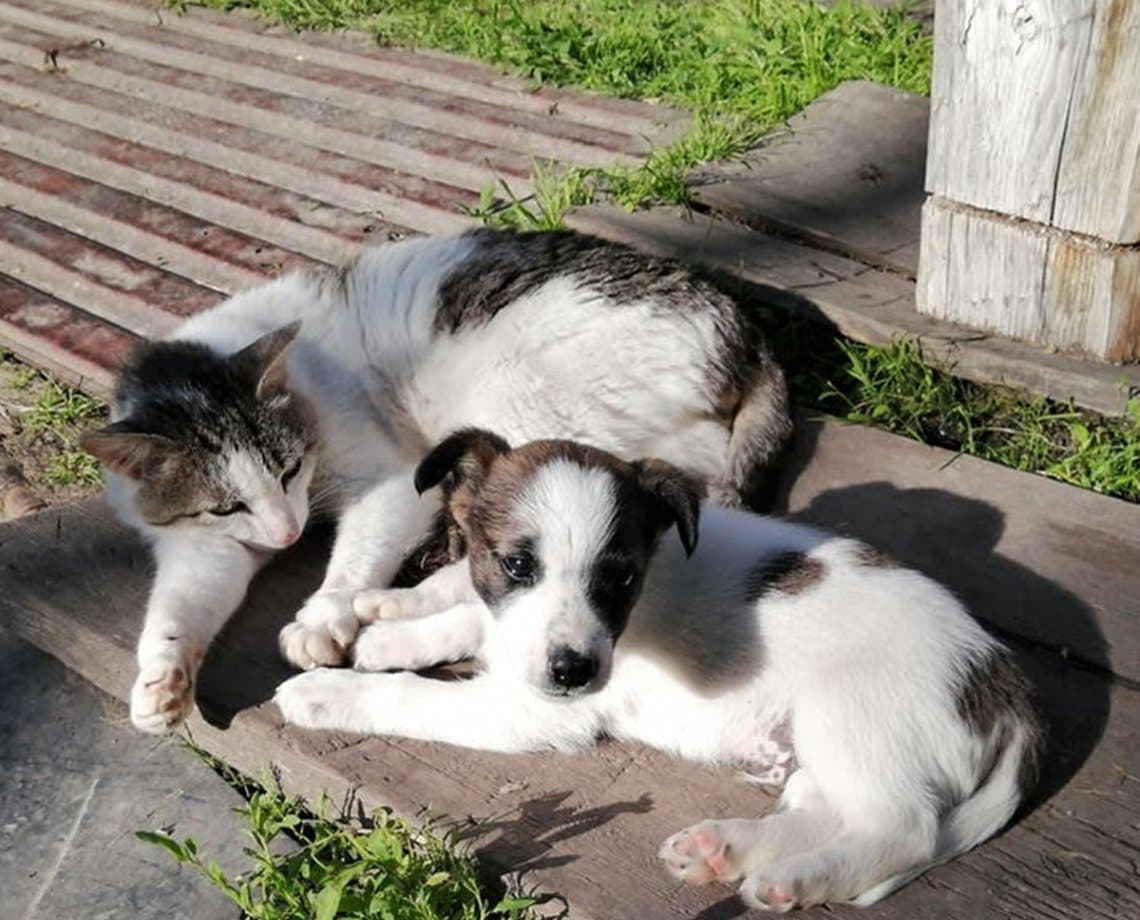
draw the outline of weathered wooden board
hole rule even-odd
[[[868,81],[851,81],[823,95],[790,120],[786,128],[748,154],[744,167],[734,166],[706,174],[694,192],[695,199],[707,208],[758,229],[774,229],[870,264],[893,269],[913,279],[917,271],[929,109],[928,99]]]
[[[934,317],[1055,348],[1080,348],[1113,361],[1133,361],[1140,353],[1140,247],[1104,245],[1026,222],[1005,219],[933,197],[923,208],[922,271],[916,291],[917,310]]]
[[[1110,243],[1140,243],[1140,108],[1135,104],[1140,87],[1140,6],[1128,0],[997,0],[943,0],[936,19],[931,131],[927,191],[960,203],[1095,237]]]
[[[926,186],[934,198],[923,211],[923,242],[917,308],[923,313],[1051,346],[1081,350],[1111,361],[1140,360],[1140,109],[1135,102],[1140,91],[1140,6],[1127,0],[1037,0],[1031,3],[945,0],[936,22],[932,112]]]
[[[608,744],[587,756],[481,754],[428,744],[285,729],[268,698],[286,670],[275,654],[274,632],[318,580],[324,545],[316,538],[283,557],[257,580],[248,602],[208,657],[198,699],[213,724],[194,719],[195,737],[233,765],[256,774],[271,762],[281,767],[287,787],[312,795],[358,787],[365,801],[415,815],[423,806],[471,824],[474,845],[482,855],[532,885],[567,898],[573,918],[672,917],[731,918],[745,913],[727,889],[679,890],[660,873],[653,854],[661,838],[699,816],[761,813],[772,798],[720,771],[679,763],[643,748]],[[799,473],[789,497],[792,509],[870,537],[912,562],[951,577],[950,584],[989,613],[1017,607],[1016,625],[1072,620],[1087,637],[1114,629],[1106,617],[1137,603],[1136,573],[1113,562],[1119,544],[1106,542],[1106,533],[1135,523],[1119,503],[915,445],[882,433],[831,424],[804,427],[791,474]],[[1020,652],[1040,686],[1053,729],[1043,803],[1004,836],[866,911],[843,908],[815,913],[873,920],[968,918],[1124,918],[1140,912],[1140,884],[1134,868],[1140,844],[1140,694],[1038,647]],[[132,646],[150,578],[146,552],[105,510],[89,505],[45,513],[0,527],[1,620],[109,691],[123,698],[133,677]],[[1022,480],[1038,501],[1027,507],[1011,476]]]
[[[820,316],[849,338],[880,344],[902,336],[919,340],[925,355],[968,379],[1022,389],[1110,414],[1122,412],[1129,396],[1140,391],[1140,368],[1115,366],[1046,351],[1041,348],[1004,339],[917,313],[914,308],[915,285],[894,274],[872,270],[862,263],[672,207],[631,214],[615,207],[592,207],[571,212],[566,221],[578,229],[633,245],[650,251],[708,265],[758,286],[765,298],[774,303]]]

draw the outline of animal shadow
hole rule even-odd
[[[493,817],[479,821],[463,835],[477,843],[476,851],[480,858],[513,873],[524,873],[557,867],[574,861],[577,857],[571,854],[548,855],[553,845],[579,836],[604,825],[622,814],[645,814],[653,809],[652,797],[646,794],[633,801],[618,801],[590,807],[573,804],[570,800],[575,793],[568,790],[548,792],[523,802],[504,817]]]

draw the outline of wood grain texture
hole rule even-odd
[[[774,229],[870,264],[889,268],[913,278],[917,270],[929,108],[926,98],[867,81],[851,81],[825,94],[787,122],[787,130],[779,132],[748,154],[744,166],[718,167],[701,175],[693,197],[713,211],[758,229]]]
[[[388,804],[410,816],[426,806],[471,827],[474,848],[495,865],[569,901],[571,918],[733,918],[746,913],[728,889],[680,890],[661,873],[653,854],[662,837],[701,816],[763,813],[773,798],[738,781],[732,772],[683,764],[637,746],[605,744],[587,756],[482,754],[417,742],[306,732],[284,727],[268,697],[287,672],[275,653],[274,633],[318,580],[326,546],[318,535],[286,555],[257,579],[247,603],[207,658],[198,697],[204,714],[191,725],[197,740],[233,765],[254,774],[276,763],[288,788],[314,797],[327,790],[336,800],[355,786],[368,804]],[[1027,614],[1059,609],[1095,628],[1111,597],[1135,599],[1140,593],[1113,564],[1072,504],[1095,500],[1087,515],[1110,528],[1116,503],[974,461],[968,462],[881,433],[832,423],[803,426],[790,473],[790,506],[805,517],[880,538],[880,545],[915,563],[927,543],[932,556],[974,579],[949,584],[991,610],[1020,606]],[[1140,852],[1140,703],[1136,693],[1073,666],[1056,653],[1040,648],[1019,653],[1040,687],[1052,725],[1052,745],[1040,804],[1015,828],[961,860],[936,870],[876,908],[816,910],[808,915],[893,920],[1087,917],[1119,920],[1140,910],[1135,860]],[[99,505],[50,510],[0,527],[0,613],[5,623],[110,692],[124,698],[133,677],[133,644],[151,575],[146,550]],[[1021,479],[1040,500],[1029,518],[1023,493],[1013,496],[1004,474]],[[1036,540],[1030,536],[1047,513],[1057,527],[1075,526],[1074,532]],[[1073,565],[1085,573],[1085,594],[1071,595]],[[1063,563],[1075,546],[1086,547],[1067,571]],[[876,480],[875,469],[890,469],[892,482]]]
[[[752,284],[767,301],[816,316],[852,339],[881,345],[904,335],[920,342],[924,355],[967,379],[1013,387],[1111,414],[1123,412],[1128,396],[1140,391],[1140,368],[1114,366],[1063,354],[1049,353],[1039,347],[1009,340],[920,314],[914,309],[916,285],[893,274],[871,270],[862,263],[707,217],[669,208],[631,214],[614,207],[593,207],[570,212],[566,222],[577,229],[626,243],[660,254],[702,263]]]
[[[935,27],[935,58],[927,190],[954,201],[1117,243],[1140,241],[1140,191],[1137,186],[1140,145],[1140,57],[1134,52],[1140,37],[1140,7],[1128,0],[946,0],[940,4]]]
[[[1111,361],[1133,361],[1140,358],[1140,247],[1101,245],[1028,222],[1018,222],[932,197],[924,206],[920,277],[915,297],[919,312],[941,319],[1060,349],[1077,349]]]

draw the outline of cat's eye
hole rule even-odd
[[[536,578],[537,568],[537,563],[533,555],[526,550],[499,557],[499,565],[508,578],[517,583],[524,584],[532,584]]]
[[[281,485],[286,490],[300,471],[302,464],[302,459],[299,458],[285,470],[281,477]]]
[[[210,509],[210,513],[217,517],[225,517],[240,513],[249,511],[248,506],[243,502],[238,502],[224,506],[220,506]]]

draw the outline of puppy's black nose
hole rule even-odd
[[[590,655],[582,655],[570,648],[564,646],[554,649],[549,658],[549,667],[550,677],[553,683],[568,690],[583,687],[595,677],[598,671],[598,659]]]

